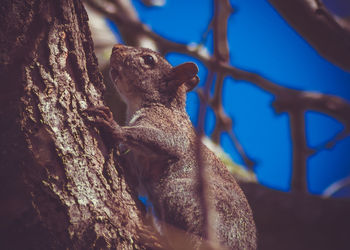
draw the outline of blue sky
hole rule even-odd
[[[231,2],[236,10],[229,20],[229,26],[228,36],[231,55],[230,59],[232,64],[240,68],[258,73],[276,83],[292,88],[314,91],[331,94],[350,100],[350,74],[346,72],[324,59],[295,32],[265,0],[239,0]],[[234,121],[233,128],[238,138],[250,156],[257,161],[256,173],[261,183],[273,188],[288,191],[290,186],[291,164],[292,156],[288,116],[284,114],[277,115],[270,106],[274,97],[249,83],[235,81],[231,78],[226,78],[224,86],[223,101],[226,112]],[[165,6],[161,8],[148,8],[142,5],[138,0],[133,1],[139,13],[141,20],[147,24],[156,32],[167,38],[186,44],[199,42],[202,34],[206,29],[212,15],[212,1],[206,0],[168,0]],[[332,183],[350,175],[350,138],[346,138],[333,149],[321,151],[309,159],[307,169],[309,191],[315,194],[319,194]],[[306,116],[307,128],[307,138],[310,146],[315,146],[325,141],[342,129],[342,125],[335,120],[320,113],[308,112]],[[202,85],[207,73],[205,67],[199,62],[190,57],[177,54],[170,54],[167,58],[174,65],[190,60],[198,63],[200,70],[199,74]],[[188,111],[195,124],[198,107],[198,98],[192,92],[188,97]],[[239,163],[243,162],[227,136],[223,134],[222,139],[223,148]],[[206,121],[206,132],[210,134],[214,125],[214,117],[210,109]],[[350,14],[338,6],[339,1],[326,1],[334,11],[339,9],[342,15]],[[210,52],[212,48],[212,34],[209,34],[206,45]]]

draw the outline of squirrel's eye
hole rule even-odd
[[[154,60],[153,56],[149,55],[142,56],[143,59],[145,64],[148,65],[153,66],[155,64],[155,60]]]

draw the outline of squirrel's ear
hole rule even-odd
[[[192,90],[196,87],[200,80],[198,76],[197,75],[190,80],[185,82],[185,83],[187,87],[187,92],[188,92]]]
[[[198,72],[198,68],[197,65],[191,62],[186,62],[188,63],[184,63],[172,68],[171,74],[174,78],[174,80],[178,80],[181,81],[181,80],[185,81],[191,79],[196,76]]]
[[[199,77],[198,76],[197,77],[198,69],[197,65],[191,62],[186,62],[188,63],[184,63],[172,68],[172,69],[168,75],[167,78],[168,81],[172,82],[172,85],[178,87],[182,84],[186,84],[187,88],[187,92],[191,90],[197,85],[199,81]]]

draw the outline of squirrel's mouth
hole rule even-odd
[[[110,71],[110,77],[113,82],[116,83],[117,79],[119,75],[117,70],[113,68],[111,68]]]

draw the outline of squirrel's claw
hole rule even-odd
[[[115,133],[115,129],[116,131],[119,126],[114,120],[111,112],[108,107],[101,106],[99,107],[92,107],[87,109],[82,112],[83,115],[87,121],[95,126],[99,127],[111,133]]]
[[[83,111],[83,114],[85,114],[98,117],[97,116],[101,117],[106,120],[114,120],[113,117],[113,115],[109,108],[105,106],[100,106],[96,107],[91,107]]]

